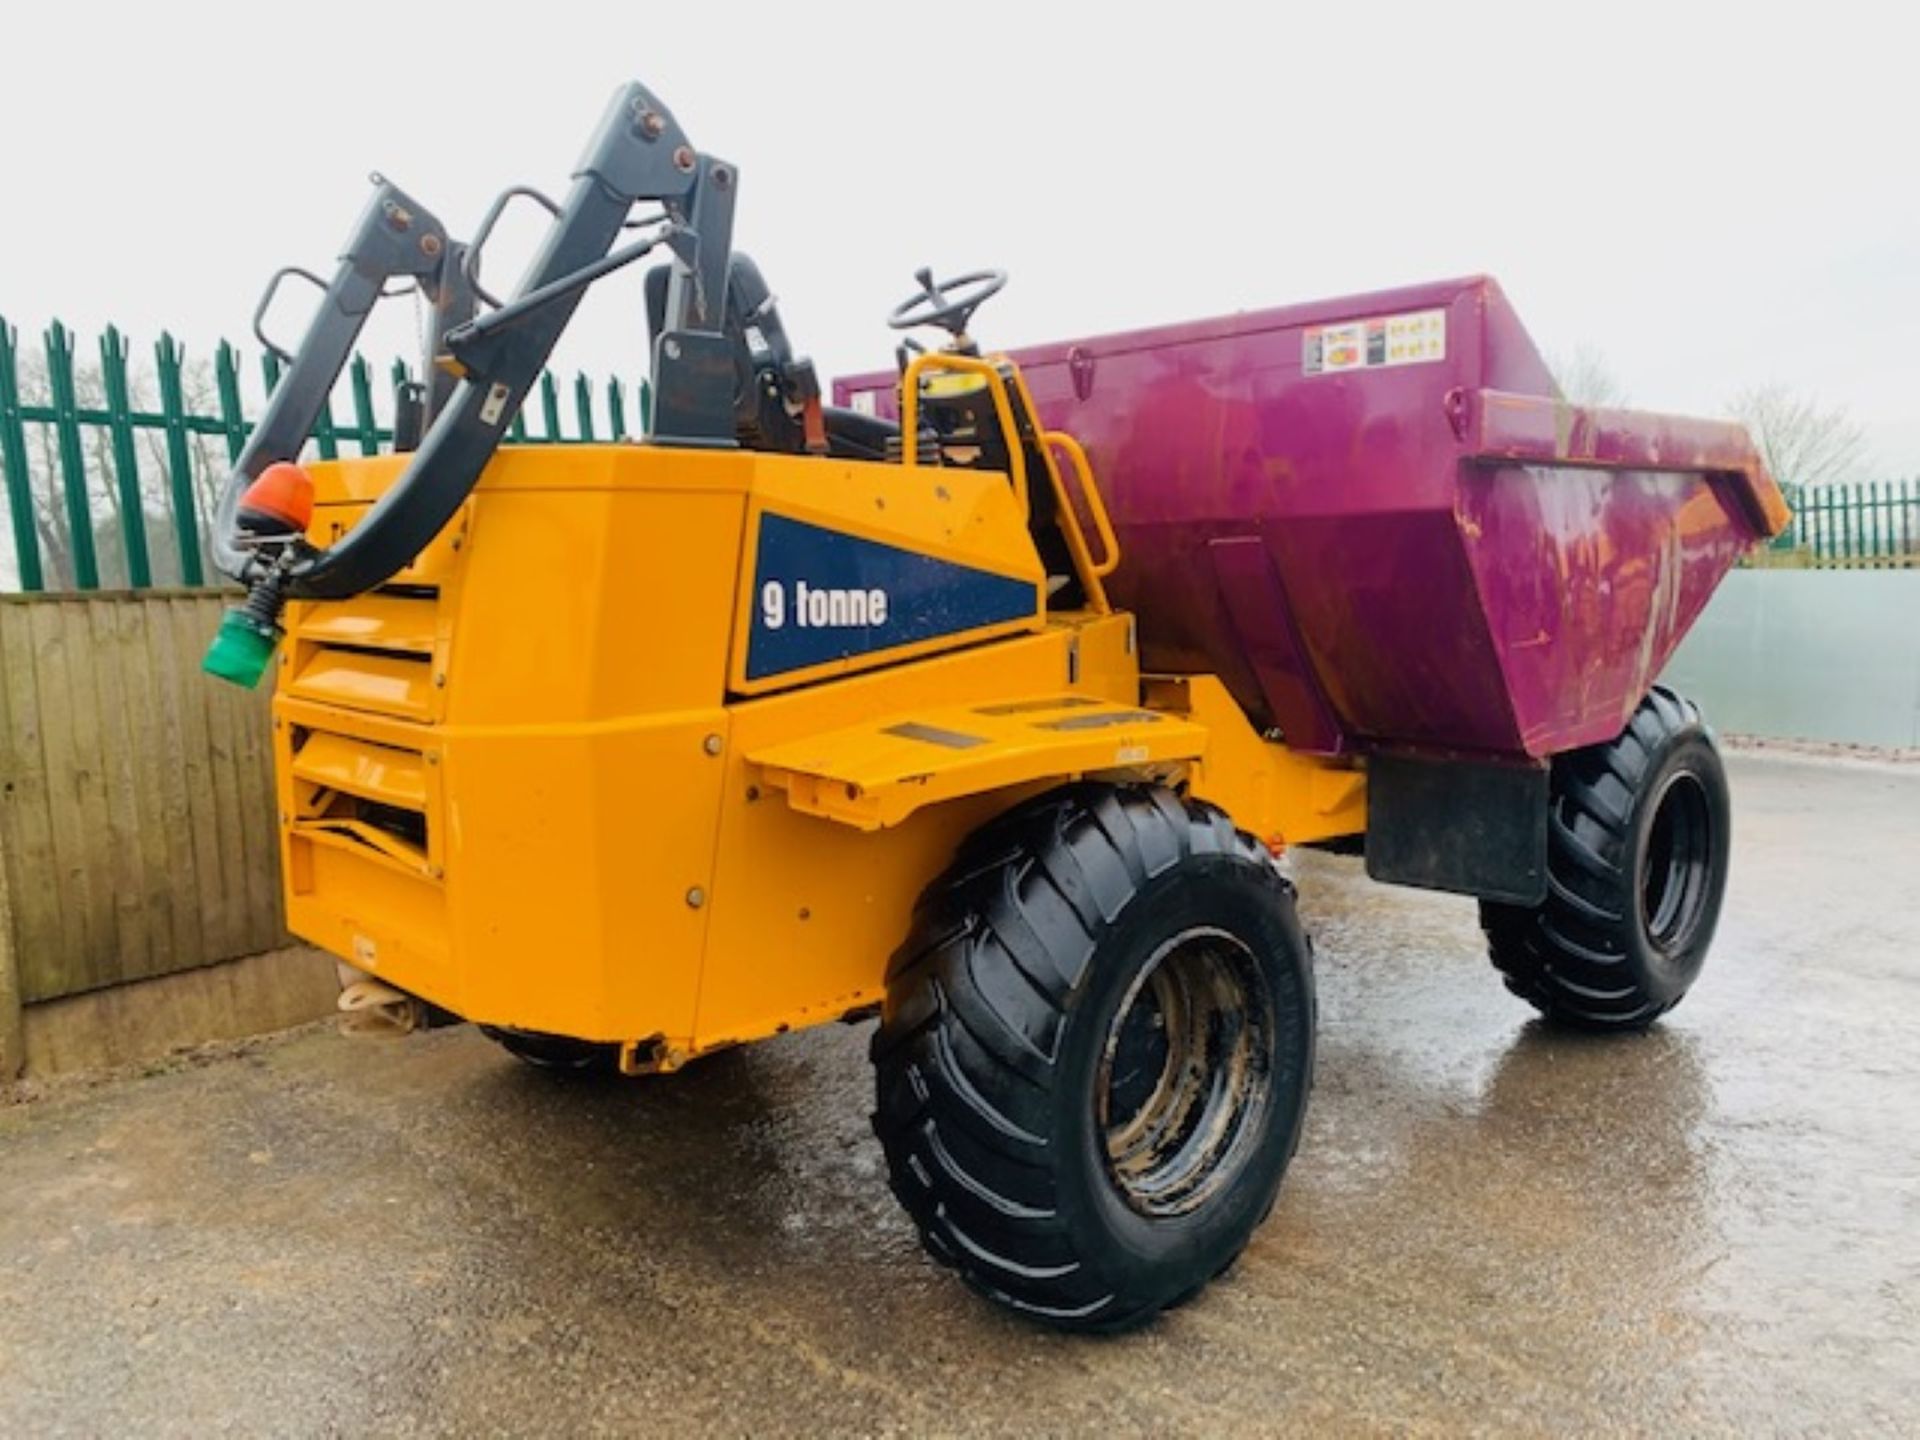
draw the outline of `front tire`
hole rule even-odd
[[[1555,758],[1549,816],[1548,898],[1534,910],[1483,901],[1480,912],[1493,961],[1511,990],[1554,1022],[1591,1030],[1642,1030],[1679,1003],[1700,975],[1721,909],[1730,858],[1730,801],[1723,761],[1697,707],[1666,687],[1654,687],[1616,740]]]
[[[1050,793],[983,827],[921,898],[910,938],[895,955],[874,1048],[878,1101],[874,1120],[894,1188],[931,1254],[988,1297],[1062,1328],[1127,1329],[1190,1297],[1236,1258],[1267,1214],[1297,1143],[1312,1075],[1314,1001],[1309,947],[1295,916],[1292,890],[1263,849],[1218,810],[1156,787],[1085,784]]]

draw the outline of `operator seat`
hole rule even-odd
[[[811,360],[795,355],[773,297],[756,263],[748,256],[736,251],[730,258],[723,331],[732,343],[735,377],[733,406],[737,441],[746,449],[787,453],[807,453],[803,407],[819,396],[819,382]],[[897,458],[899,428],[895,423],[840,407],[821,406],[828,456],[873,461]],[[644,296],[650,339],[656,341],[664,325],[670,267],[662,265],[646,273]]]

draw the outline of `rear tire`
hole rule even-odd
[[[588,1041],[545,1033],[482,1025],[481,1032],[516,1058],[529,1065],[550,1073],[583,1076],[611,1075],[618,1072],[618,1046],[609,1043]]]
[[[891,1184],[932,1255],[989,1298],[1057,1326],[1079,1330],[1123,1330],[1189,1298],[1234,1261],[1269,1210],[1300,1133],[1312,1071],[1314,1002],[1309,946],[1294,915],[1293,892],[1265,851],[1218,810],[1156,787],[1080,784],[1043,796],[982,827],[920,899],[910,937],[893,958],[880,1028],[873,1041],[878,1103],[873,1125],[886,1153]]]
[[[1483,901],[1480,912],[1493,960],[1511,990],[1553,1021],[1590,1030],[1642,1030],[1681,1001],[1701,972],[1721,908],[1730,856],[1730,802],[1723,762],[1697,707],[1668,688],[1654,687],[1616,740],[1560,756],[1554,760],[1550,804],[1547,900],[1533,910]]]

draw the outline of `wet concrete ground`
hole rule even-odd
[[[1228,1279],[1145,1333],[1106,1342],[1055,1336],[995,1312],[925,1261],[887,1194],[867,1114],[866,1031],[836,1027],[706,1062],[675,1078],[582,1088],[526,1071],[467,1029],[384,1043],[310,1029],[215,1061],[0,1109],[0,1433],[546,1433],[653,1428],[685,1433],[1242,1433],[1319,1430],[1903,1431],[1920,1419],[1920,768],[1736,760],[1737,864],[1721,938],[1700,989],[1654,1034],[1599,1042],[1543,1032],[1485,966],[1470,902],[1371,887],[1348,858],[1302,857],[1303,907],[1319,938],[1324,1041],[1309,1131],[1274,1215]]]

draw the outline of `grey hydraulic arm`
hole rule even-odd
[[[253,317],[255,335],[288,367],[273,393],[265,413],[245,444],[222,492],[211,535],[214,558],[221,571],[244,582],[257,578],[273,557],[241,544],[235,516],[243,489],[273,462],[295,458],[309,437],[373,307],[394,279],[414,279],[433,304],[435,335],[473,318],[473,295],[464,270],[464,248],[451,241],[439,221],[391,182],[375,175],[375,192],[356,224],[330,283],[292,266],[274,275]],[[289,355],[267,337],[263,322],[282,281],[292,275],[322,287],[323,297],[296,353]],[[450,395],[450,378],[441,373],[429,392],[431,410],[443,410]],[[437,347],[430,339],[426,361],[432,366]]]
[[[697,153],[665,107],[637,82],[619,89],[575,172],[574,182],[525,278],[505,304],[440,335],[439,364],[461,377],[434,417],[405,471],[352,530],[332,547],[247,545],[236,525],[239,496],[273,462],[293,459],[304,445],[375,301],[393,278],[418,278],[444,317],[471,305],[472,271],[437,221],[391,184],[382,181],[352,237],[315,319],[227,482],[215,526],[214,551],[220,569],[249,585],[248,615],[270,626],[285,598],[342,599],[381,584],[417,556],[448,522],[479,479],[590,283],[662,243],[675,255],[667,324],[655,347],[655,435],[683,444],[731,444],[731,355],[719,330],[724,308],[735,183],[733,167]],[[614,250],[637,201],[660,201],[664,224],[648,237]]]

